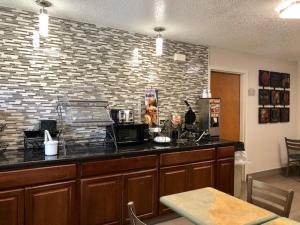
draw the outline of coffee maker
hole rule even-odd
[[[196,105],[197,118],[199,126],[199,130],[208,131],[210,137],[219,139],[220,134],[220,115],[221,99],[219,98],[199,98]]]

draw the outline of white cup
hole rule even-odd
[[[48,130],[45,130],[44,141],[45,150],[45,154],[46,156],[50,156],[57,155],[58,153],[58,141],[53,141],[51,136]]]
[[[45,155],[50,156],[57,155],[58,153],[58,141],[47,141],[49,142],[45,143]]]

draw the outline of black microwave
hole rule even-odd
[[[121,145],[142,144],[149,140],[148,129],[148,125],[146,124],[114,124],[114,130],[116,138],[117,144]]]

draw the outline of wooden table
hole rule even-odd
[[[287,218],[281,217],[279,218],[277,218],[266,223],[261,224],[263,225],[300,225],[300,223]]]
[[[204,188],[200,189],[171,195],[161,197],[160,201],[175,212],[191,221],[193,223],[199,225],[252,225],[265,223],[278,217],[277,215],[269,211],[248,203],[212,188]]]

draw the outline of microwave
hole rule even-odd
[[[114,130],[116,138],[116,141],[118,145],[127,145],[142,144],[149,140],[148,124],[114,124]]]

